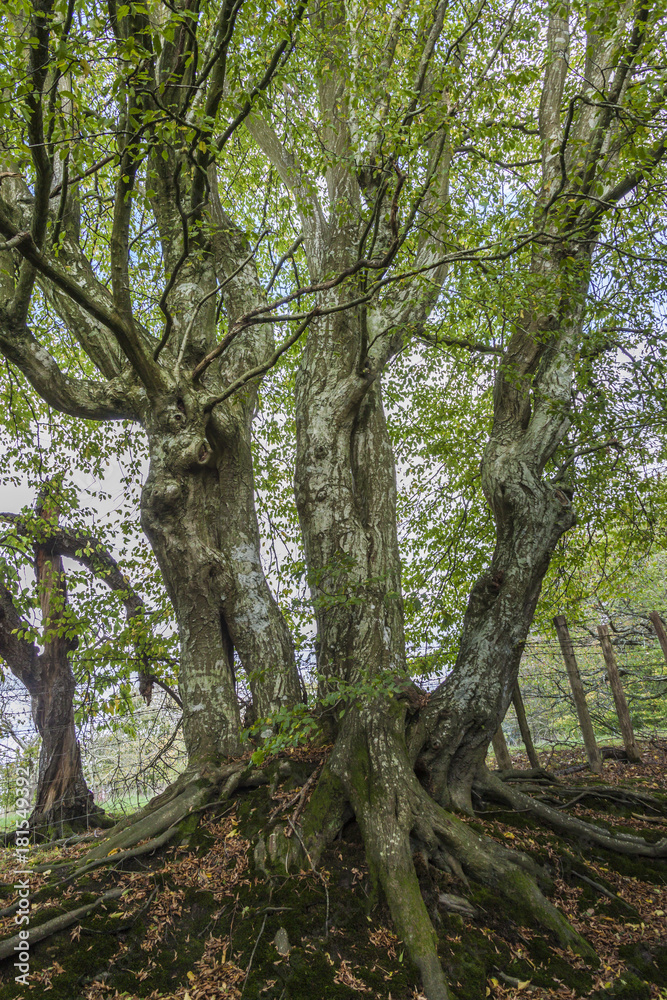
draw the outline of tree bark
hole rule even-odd
[[[506,712],[518,674],[521,657],[550,557],[560,536],[576,522],[570,500],[564,491],[542,481],[538,464],[531,469],[527,455],[521,456],[516,442],[506,441],[496,430],[485,455],[482,472],[485,489],[496,515],[497,539],[490,571],[475,583],[466,612],[459,651],[452,676],[434,692],[413,738],[413,753],[429,776],[435,800],[471,812],[470,792],[477,769],[482,766],[489,742]]]
[[[508,770],[512,768],[512,761],[501,725],[497,729],[492,738],[492,743],[496,759],[497,767],[502,770]]]
[[[512,702],[514,706],[522,738],[531,767],[536,768],[540,768],[540,761],[532,740],[530,729],[526,715],[525,708],[518,682],[514,688],[512,696]]]
[[[317,623],[318,668],[321,678],[321,695],[329,695],[339,682],[352,685],[375,681],[383,673],[404,676],[405,663],[400,574],[395,511],[396,488],[392,450],[385,421],[379,381],[368,386],[366,379],[358,374],[360,338],[355,316],[333,317],[317,322],[310,333],[296,391],[297,421],[296,496]]]
[[[666,661],[667,661],[667,633],[658,612],[654,611],[649,614],[649,618],[653,625]]]

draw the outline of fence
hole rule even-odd
[[[138,702],[131,717],[131,731],[110,728],[107,722],[88,719],[78,732],[84,773],[97,803],[113,814],[131,812],[165,787],[181,771],[186,758],[179,713],[172,700],[157,690],[150,707]],[[582,744],[580,724],[561,647],[554,634],[547,636],[531,636],[526,645],[520,668],[520,694],[502,724],[505,743],[514,748],[523,744],[521,726],[528,729],[537,748]],[[658,614],[633,610],[610,618],[607,628],[635,734],[639,739],[667,731],[667,634],[660,635],[662,624]],[[35,784],[40,743],[32,721],[27,691],[9,675],[0,688],[0,828],[11,828],[14,822],[15,778],[18,762],[32,761]],[[623,736],[596,621],[592,621],[569,626],[569,638],[583,688],[585,705],[596,740],[616,743]]]
[[[623,704],[619,705],[619,687],[627,706],[627,720],[635,737],[640,738],[667,731],[667,638],[659,613],[632,609],[607,618],[606,622],[583,622],[569,625],[561,615],[554,619],[560,642],[550,637],[533,636],[526,646],[520,668],[520,688],[534,744],[541,746],[593,744],[601,741],[622,742],[631,747],[630,735],[623,720]],[[510,709],[501,727],[508,746],[518,746],[523,742],[516,710]],[[581,690],[577,689],[574,670],[581,680]],[[589,751],[589,760],[595,768],[595,758]],[[613,678],[614,664],[617,668],[617,677]]]

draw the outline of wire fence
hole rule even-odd
[[[184,768],[187,758],[182,729],[182,716],[171,697],[157,689],[148,707],[136,696],[132,712],[122,719],[87,719],[77,732],[84,774],[97,806],[114,816],[131,813],[164,789]],[[667,733],[667,661],[647,612],[632,610],[608,620],[636,738],[646,738]],[[559,645],[553,635],[529,637],[522,659],[519,682],[533,741],[538,748],[581,745],[579,723]],[[29,696],[21,684],[8,674],[0,688],[0,829],[11,830],[15,824],[16,778],[19,764],[30,768],[33,798],[37,783],[40,742],[32,719]],[[595,622],[571,624],[572,643],[586,694],[586,701],[599,741],[617,744],[620,731]],[[503,732],[510,749],[522,746],[518,721],[511,706],[503,723]],[[247,705],[250,700],[248,689],[241,685],[238,698]],[[302,662],[307,688],[314,681]],[[430,689],[443,678],[431,678]]]
[[[586,696],[586,703],[598,741],[617,742],[621,737],[620,726],[597,627],[601,623],[607,624],[635,734],[640,739],[667,732],[667,651],[663,651],[648,609],[631,608],[593,621],[571,623],[569,629],[574,653]],[[537,746],[580,745],[582,740],[576,708],[560,645],[552,636],[530,636],[522,657],[519,681],[533,740]],[[509,747],[521,745],[521,738],[518,721],[511,707],[502,726]]]

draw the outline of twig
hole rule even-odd
[[[245,990],[245,987],[248,981],[249,974],[255,954],[261,938],[263,934],[268,916],[268,912],[264,917],[260,931],[252,951],[248,965],[246,969],[244,983],[241,992],[241,998]]]
[[[667,824],[667,817],[661,816],[655,816],[651,817],[634,813],[630,813],[632,817],[639,820],[651,823],[656,823]]]
[[[573,874],[578,878],[597,890],[599,892],[606,897],[623,905],[634,912],[636,912],[635,908],[603,885],[587,876],[573,870]]]
[[[304,804],[307,792],[316,780],[322,768],[323,764],[321,763],[305,782],[286,803],[279,803],[271,813],[268,820],[269,824],[273,823],[280,813],[289,810],[295,803],[297,807],[295,811],[292,815],[292,821],[295,822]]]
[[[572,806],[585,797],[589,794],[587,790],[584,790],[572,799],[558,807],[564,810]]]
[[[299,841],[305,853],[314,874],[318,876],[322,883],[324,888],[326,900],[325,929],[325,941],[328,937],[328,927],[330,908],[330,901],[328,889],[324,876],[315,867],[308,851],[298,830],[288,817],[288,822]]]
[[[105,930],[100,930],[81,926],[81,932],[96,935],[104,935],[108,934],[117,935],[126,931],[132,928],[148,909],[158,892],[157,886],[152,892],[143,906],[133,915],[131,919],[119,927]]]

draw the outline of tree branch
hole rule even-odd
[[[18,236],[23,236],[17,247],[23,257],[31,263],[43,277],[51,281],[113,334],[136,373],[147,389],[152,392],[159,392],[163,387],[163,377],[159,368],[147,352],[133,324],[127,324],[114,309],[110,310],[105,305],[91,297],[82,287],[65,272],[51,262],[36,246],[33,240],[20,233],[4,212],[0,210],[0,233],[10,240]]]
[[[35,644],[17,634],[29,627],[27,622],[21,617],[15,607],[11,593],[4,584],[0,581],[0,654],[9,666],[12,672],[16,676],[32,695],[36,693],[38,688],[38,671],[39,653]]]
[[[106,383],[77,379],[63,373],[55,360],[37,340],[27,326],[15,327],[11,319],[0,311],[0,352],[22,372],[39,395],[50,405],[61,412],[77,417],[96,420],[137,419],[137,412],[133,401],[134,389],[126,376],[119,376]]]
[[[133,619],[142,617],[145,611],[145,606],[141,597],[134,589],[114,558],[98,539],[84,531],[77,531],[54,525],[46,527],[46,538],[39,537],[40,546],[49,555],[70,558],[80,563],[112,590],[118,593],[124,604],[128,623]],[[145,646],[139,649],[141,664],[139,671],[140,692],[150,703],[152,684],[155,679],[148,669],[149,659]],[[34,538],[35,531],[22,515],[6,512],[2,512],[0,519],[11,523],[22,537]],[[173,692],[168,692],[175,697]]]

